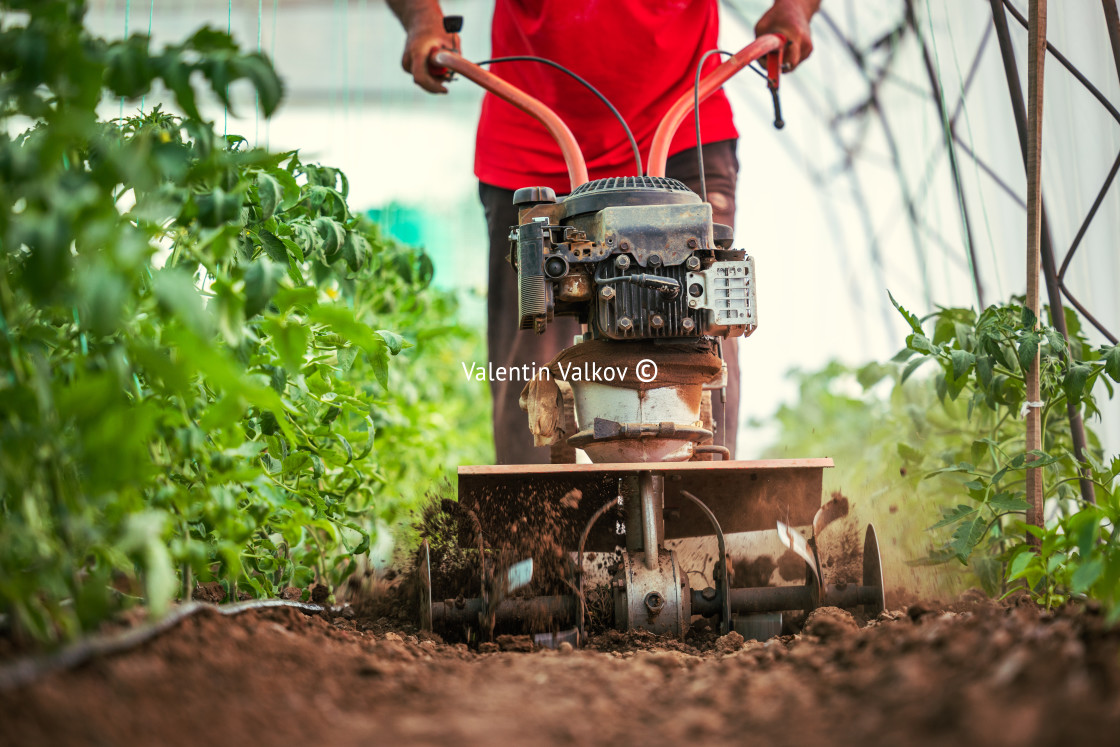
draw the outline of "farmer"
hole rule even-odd
[[[718,47],[718,0],[496,0],[492,26],[492,56],[534,55],[558,62],[591,82],[617,107],[632,129],[645,160],[660,117],[680,95],[692,89],[696,67],[703,52]],[[516,278],[507,261],[509,228],[518,222],[512,191],[523,186],[547,186],[564,195],[569,189],[567,170],[559,149],[545,129],[528,115],[487,92],[483,102],[476,143],[475,169],[489,230],[488,356],[494,366],[535,368],[552,360],[581,331],[575,318],[558,318],[543,335],[519,334]],[[569,76],[537,62],[513,62],[493,66],[499,76],[545,102],[570,127],[584,154],[591,180],[633,174],[635,166],[629,145],[611,112]],[[733,226],[738,165],[736,154],[737,135],[727,98],[721,89],[700,105],[707,193],[715,222]],[[430,73],[427,61],[432,49],[455,47],[451,35],[444,31],[439,0],[387,0],[408,33],[402,64],[419,86],[433,93],[446,93],[444,83]],[[496,461],[500,464],[548,463],[549,448],[533,447],[518,400],[523,382],[491,381]],[[755,34],[778,33],[790,40],[784,52],[785,69],[792,70],[812,52],[809,21],[821,0],[776,0],[755,26]],[[715,438],[735,455],[738,416],[739,370],[736,339],[723,342],[728,374],[726,405],[713,397],[713,423],[726,423],[726,431]],[[681,126],[671,145],[665,173],[699,192],[695,128]],[[715,54],[706,63],[705,73],[719,64]]]

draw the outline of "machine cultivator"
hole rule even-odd
[[[447,49],[433,52],[431,66],[461,74],[537,118],[553,135],[563,151],[571,180],[571,194],[559,199],[548,187],[528,187],[515,192],[520,222],[511,228],[511,260],[518,274],[521,334],[542,333],[557,315],[578,316],[586,332],[527,384],[521,400],[535,444],[552,447],[553,465],[460,467],[458,513],[478,547],[480,595],[434,600],[427,542],[419,564],[422,627],[484,639],[498,632],[531,633],[544,645],[585,639],[592,587],[601,601],[609,588],[608,626],[684,637],[697,617],[709,618],[723,635],[734,629],[746,637],[765,638],[782,630],[782,614],[827,605],[882,611],[885,598],[875,529],[865,530],[862,582],[831,586],[823,576],[816,538],[832,517],[822,505],[822,479],[831,459],[736,461],[716,440],[720,424],[712,422],[711,397],[727,384],[721,340],[749,336],[758,325],[754,258],[735,246],[731,227],[713,222],[711,207],[683,183],[663,176],[670,140],[692,107],[753,61],[767,55],[767,78],[776,108],[783,38],[768,34],[724,62],[670,108],[654,137],[646,175],[589,181],[581,152],[566,125],[545,105]],[[788,586],[734,587],[732,568],[745,559],[730,556],[729,537],[775,533],[781,547],[804,561],[804,582]],[[714,541],[715,563],[707,568],[711,554],[684,551]],[[609,367],[617,376],[585,376],[588,366]],[[522,547],[521,560],[501,548]],[[577,449],[592,463],[575,463]],[[703,568],[691,567],[703,555]]]

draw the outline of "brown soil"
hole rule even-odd
[[[672,744],[752,741],[761,744],[895,744],[918,745],[1099,743],[1120,728],[1120,633],[1105,631],[1097,614],[1080,607],[1049,615],[1028,604],[1007,607],[986,601],[943,607],[926,605],[884,614],[861,629],[839,609],[819,610],[807,620],[805,633],[762,643],[708,634],[681,643],[643,635],[601,634],[585,650],[533,651],[525,637],[503,637],[485,653],[389,629],[390,621],[345,614],[326,619],[289,609],[249,612],[231,618],[203,612],[129,653],[95,659],[79,668],[46,676],[28,687],[0,692],[1,742],[16,744],[226,744],[311,742],[318,744]]]

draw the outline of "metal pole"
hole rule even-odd
[[[955,149],[955,142],[953,136],[953,123],[947,112],[936,70],[927,45],[917,22],[914,7],[914,0],[907,0],[906,9],[908,22],[915,34],[921,49],[924,64],[936,107],[945,129],[944,135],[945,145],[949,158],[954,187],[960,206],[962,222],[965,230],[968,251],[978,305],[981,310],[985,307],[984,297],[968,206]]]
[[[1027,162],[1027,119],[1023,93],[1005,11],[1002,0],[990,0],[993,18],[1012,106],[1014,119],[1025,169]],[[1058,278],[1051,234],[1045,204],[1040,186],[1041,216],[1041,260],[1053,325],[1068,343],[1069,338],[1060,286]],[[1074,403],[1067,401],[1067,412],[1075,455],[1082,460],[1087,449],[1087,440],[1082,416]],[[1087,470],[1081,470],[1080,491],[1084,500],[1095,504],[1095,489]],[[1103,0],[1106,4],[1115,0]]]
[[[1041,164],[1043,96],[1043,83],[1046,52],[1046,0],[1031,0],[1028,35],[1027,206],[1027,252],[1026,303],[1037,319],[1040,313],[1039,296],[1039,278],[1041,266]],[[1027,387],[1026,446],[1028,451],[1041,450],[1041,412],[1039,371],[1040,357],[1037,351],[1027,373]],[[1044,522],[1042,473],[1039,468],[1028,468],[1026,475],[1027,501],[1031,506],[1027,513],[1028,524],[1041,528]],[[1040,541],[1030,534],[1029,540],[1036,544]]]
[[[1120,12],[1118,12],[1117,4],[1116,0],[1102,0],[1102,5],[1106,19],[1106,23],[1118,76],[1120,76]]]
[[[644,561],[646,567],[651,570],[659,569],[659,550],[664,533],[663,503],[664,485],[664,475],[641,471],[638,478]]]

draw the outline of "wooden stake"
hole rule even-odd
[[[1026,303],[1038,320],[1040,316],[1039,283],[1041,256],[1041,176],[1043,97],[1043,84],[1046,49],[1046,22],[1047,0],[1030,0],[1028,37],[1027,208],[1027,252]],[[1028,451],[1041,449],[1042,443],[1041,424],[1040,357],[1037,352],[1027,374],[1026,396],[1028,403],[1026,419],[1026,447]],[[1043,476],[1040,468],[1030,468],[1026,474],[1026,500],[1031,506],[1027,513],[1028,524],[1038,527],[1044,525],[1043,496]],[[1033,544],[1039,544],[1033,536],[1027,539]]]

